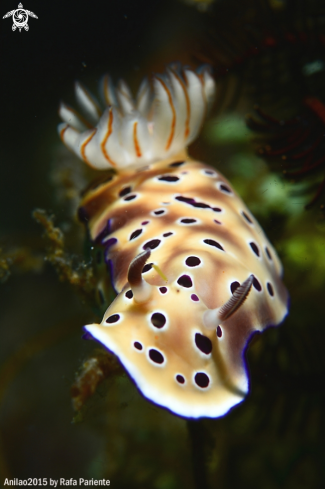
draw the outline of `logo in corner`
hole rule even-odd
[[[39,18],[32,12],[28,10],[22,9],[23,5],[19,2],[18,8],[7,13],[3,16],[3,19],[7,18],[11,16],[12,16],[13,21],[12,30],[14,31],[18,28],[20,33],[22,28],[23,28],[27,31],[29,30],[28,21],[29,16],[30,16],[37,19]]]

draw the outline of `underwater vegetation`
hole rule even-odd
[[[91,53],[98,64],[75,74],[67,73],[53,100],[44,101],[46,116],[36,128],[32,123],[25,149],[40,146],[37,166],[32,171],[35,152],[29,158],[30,177],[21,183],[12,177],[10,191],[17,192],[17,207],[6,206],[8,233],[2,234],[0,268],[2,274],[0,395],[1,415],[0,472],[7,477],[81,477],[110,479],[112,487],[172,489],[181,487],[198,488],[316,488],[324,486],[324,353],[325,228],[320,207],[322,195],[308,211],[304,208],[316,194],[322,179],[323,163],[317,167],[320,171],[307,179],[286,178],[273,171],[286,162],[282,157],[309,151],[313,156],[312,164],[322,157],[322,143],[317,144],[317,138],[301,142],[299,121],[321,133],[319,116],[304,104],[305,84],[324,76],[322,70],[292,78],[288,59],[308,45],[306,61],[298,53],[297,58],[302,67],[322,58],[319,37],[314,41],[292,43],[287,41],[264,47],[256,54],[247,54],[242,63],[235,58],[241,47],[260,44],[245,34],[249,26],[258,26],[256,40],[265,39],[265,30],[283,32],[291,19],[310,33],[310,10],[317,25],[322,23],[321,3],[317,2],[265,2],[256,1],[214,2],[204,13],[178,2],[166,2],[151,20],[153,31],[146,24],[148,42],[136,62],[142,69],[127,72],[128,55],[106,58],[104,67],[95,50]],[[63,92],[76,77],[88,85],[112,66],[114,78],[121,76],[131,82],[133,94],[144,73],[163,71],[163,65],[176,59],[189,64],[186,42],[179,42],[180,17],[189,25],[181,35],[193,38],[193,25],[201,24],[191,55],[203,52],[214,67],[218,96],[202,132],[188,151],[195,160],[206,162],[225,176],[259,222],[280,258],[284,269],[284,282],[291,298],[290,313],[280,328],[270,328],[252,338],[245,356],[250,382],[248,396],[225,416],[187,421],[145,400],[119,363],[94,342],[81,340],[82,325],[101,322],[107,305],[116,297],[107,279],[102,295],[98,288],[105,264],[76,216],[81,192],[88,188],[89,195],[103,188],[102,177],[95,183],[98,173],[89,169],[56,140],[55,127],[59,120],[53,116],[61,96],[70,101],[74,96]],[[252,131],[244,124],[247,113],[253,114],[255,135],[263,128],[262,143],[255,145],[251,143]],[[292,128],[277,122],[293,120],[299,143],[290,154],[287,148]],[[220,73],[209,49],[223,54],[225,70]],[[161,35],[174,20],[177,27],[168,40]],[[323,103],[321,82],[313,94]],[[291,168],[295,171],[303,166],[305,161],[297,159]],[[36,198],[23,200],[25,186]],[[263,150],[279,152],[264,159]],[[35,223],[29,215],[37,206],[48,210],[34,210]],[[160,274],[151,268],[147,273],[158,278]],[[135,27],[141,20],[129,14]],[[213,31],[208,40],[204,35],[208,29]],[[248,307],[251,291],[242,307]],[[154,53],[147,48],[151,43],[155,45]],[[19,236],[13,227],[19,223]]]

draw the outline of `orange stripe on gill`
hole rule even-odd
[[[85,162],[91,166],[92,166],[90,162],[89,161],[86,156],[85,151],[87,145],[92,139],[96,133],[97,132],[97,128],[95,128],[88,138],[87,138],[81,146],[80,150],[81,154],[82,157]]]
[[[133,125],[133,138],[135,150],[137,157],[141,157],[142,155],[141,149],[137,138],[137,129],[138,121],[135,121]]]
[[[104,156],[107,161],[114,167],[118,166],[117,165],[109,156],[105,147],[108,139],[112,133],[113,129],[113,113],[111,108],[109,111],[108,128],[105,136],[102,142],[101,143],[101,149]]]
[[[64,134],[67,129],[71,127],[70,126],[68,123],[60,132],[60,137],[63,142],[64,142]]]
[[[166,151],[170,148],[174,135],[176,123],[176,113],[171,94],[168,88],[165,83],[161,78],[157,77],[157,80],[161,83],[167,94],[169,103],[172,111],[173,117],[172,116],[171,129],[170,133],[165,149]]]

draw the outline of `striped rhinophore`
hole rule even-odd
[[[59,126],[59,132],[64,143],[90,166],[103,170],[114,169],[84,193],[79,211],[88,228],[91,239],[100,249],[106,265],[103,274],[110,273],[117,296],[104,315],[102,322],[85,326],[85,330],[118,357],[145,397],[179,415],[192,418],[222,416],[243,399],[248,391],[248,378],[244,355],[249,340],[253,333],[280,323],[287,313],[288,294],[281,280],[282,268],[276,253],[257,222],[226,179],[212,167],[189,158],[185,149],[197,135],[213,99],[215,86],[207,67],[197,71],[173,65],[169,67],[164,75],[154,76],[151,85],[144,79],[135,100],[125,82],[120,81],[115,89],[109,75],[101,83],[102,98],[107,106],[103,111],[95,98],[80,84],[76,85],[77,100],[84,114],[85,120],[68,106],[61,104],[60,115],[65,122]],[[107,280],[104,275],[99,287]]]

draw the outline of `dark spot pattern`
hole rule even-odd
[[[198,257],[194,256],[189,256],[185,261],[186,265],[189,267],[195,267],[199,265],[200,265],[201,261]]]
[[[241,284],[237,281],[233,281],[235,282],[232,282],[230,288],[233,295],[235,291],[240,285]]]
[[[136,349],[141,351],[143,348],[142,344],[140,342],[136,341],[134,342],[134,346]]]
[[[167,289],[168,291],[167,287],[161,286],[163,287],[159,287],[160,292],[163,294],[167,293]]]
[[[269,294],[272,298],[274,295],[274,290],[272,284],[269,282],[267,282],[267,289],[269,293]]]
[[[257,279],[258,278],[254,277],[253,282],[253,287],[259,292],[263,291],[262,290],[262,287],[260,283]]]
[[[247,214],[246,212],[242,211],[242,214],[243,216],[249,224],[253,224],[252,220],[250,218]]]
[[[129,290],[125,293],[125,295],[128,299],[132,299],[133,297],[133,293],[131,289]]]
[[[222,330],[219,324],[217,327],[216,333],[218,338],[221,338],[222,336]]]
[[[129,241],[130,241],[136,238],[142,234],[143,230],[142,229],[138,229],[134,231],[133,231],[131,235],[130,236]]]
[[[194,198],[188,197],[184,197],[183,195],[179,195],[175,197],[175,200],[185,203],[192,206],[192,207],[206,209],[211,209],[216,212],[222,212],[222,209],[218,207],[212,207],[208,204],[203,202],[196,202]]]
[[[167,212],[165,211],[167,210],[161,209],[159,210],[155,210],[153,213],[156,215],[161,215]]]
[[[132,189],[130,186],[128,187],[126,187],[121,190],[120,189],[119,196],[121,197],[126,195],[130,193]]]
[[[115,314],[110,316],[106,319],[106,321],[105,322],[110,324],[115,323],[120,319],[120,315],[119,314]]]
[[[177,161],[179,162],[174,162],[169,165],[171,167],[179,167],[185,164],[185,161]]]
[[[203,388],[207,388],[210,382],[210,380],[208,376],[203,372],[198,372],[195,376],[195,382],[199,387]]]
[[[212,344],[211,340],[207,337],[199,333],[196,333],[195,336],[195,343],[198,349],[202,352],[207,355],[211,353],[212,349]]]
[[[146,225],[151,221],[146,220],[148,221],[144,221],[140,224],[142,225]]]
[[[157,350],[152,348],[152,349],[149,350],[149,357],[154,363],[161,364],[164,362],[164,358],[162,354]]]
[[[177,374],[176,377],[177,382],[181,384],[184,384],[185,383],[185,379],[181,374]]]
[[[214,221],[216,224],[220,225],[223,224],[219,221],[214,219]]]
[[[208,246],[213,246],[223,251],[224,251],[224,248],[219,244],[221,243],[219,243],[214,240],[209,238],[210,239],[205,239],[203,240],[205,244],[210,245]]]
[[[117,238],[113,237],[110,238],[106,241],[103,242],[104,246],[105,246],[106,250],[117,243],[118,242]]]
[[[197,222],[197,220],[196,219],[188,218],[184,218],[180,220],[181,223],[186,224],[192,224]]]
[[[182,276],[178,278],[177,283],[183,287],[188,288],[192,287],[192,279],[187,275],[182,275]]]
[[[200,300],[199,299],[197,295],[196,294],[192,294],[191,297],[192,300],[196,302]]]
[[[258,246],[255,244],[257,243],[251,242],[249,244],[254,253],[259,257],[260,256],[260,252]]]
[[[154,239],[149,241],[143,245],[143,249],[150,248],[150,249],[154,249],[158,247],[161,242],[161,240],[159,239]]]
[[[163,236],[164,237],[168,237],[174,234],[172,233],[174,232],[166,232],[168,233],[164,233]]]
[[[268,248],[269,247],[265,247],[265,251],[267,256],[270,261],[272,261],[272,257],[270,252]]]
[[[133,195],[130,195],[124,198],[123,200],[126,201],[130,201],[135,199],[136,198],[136,194],[131,194]]]
[[[148,263],[143,267],[142,272],[143,273],[145,273],[152,269],[153,263]]]
[[[164,175],[160,177],[157,179],[160,181],[171,183],[172,182],[176,182],[180,180],[179,177],[171,175]]]
[[[230,188],[226,185],[222,183],[221,185],[220,183],[219,189],[223,192],[229,194],[233,193],[232,192]]]
[[[159,329],[163,327],[166,323],[166,318],[162,313],[156,312],[157,313],[153,313],[151,317],[151,321],[152,325]]]
[[[216,172],[215,172],[212,170],[204,170],[204,173],[207,175],[212,176],[216,176]]]

